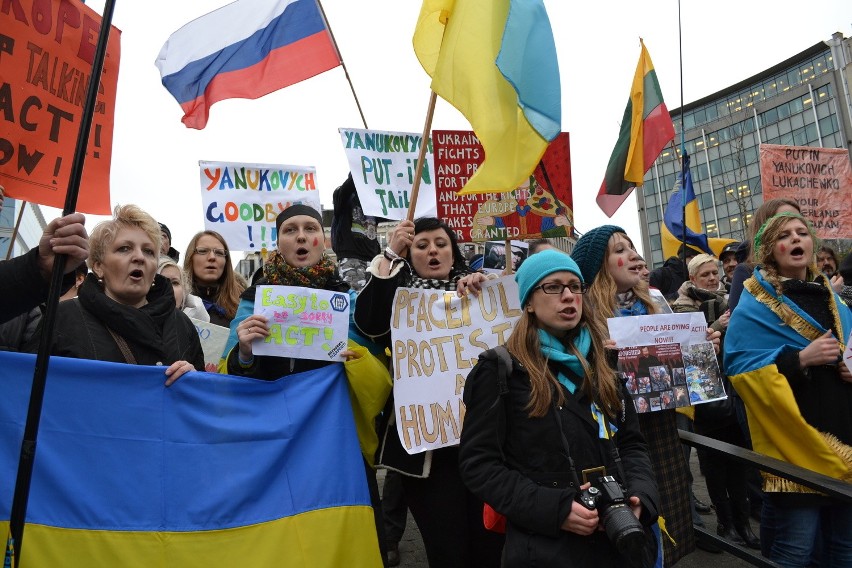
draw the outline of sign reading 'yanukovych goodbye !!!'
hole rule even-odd
[[[345,351],[347,344],[350,308],[350,296],[346,293],[303,287],[277,286],[257,286],[253,313],[265,316],[269,324],[269,334],[266,338],[255,340],[252,345],[252,354],[328,361],[342,361],[341,352]]]
[[[321,210],[315,167],[302,166],[258,164],[200,161],[200,181],[205,229],[221,233],[231,250],[248,251],[259,251],[263,249],[275,249],[277,244],[275,221],[278,214],[291,205],[299,203]]]
[[[852,238],[852,210],[847,203],[852,187],[852,167],[847,149],[801,147],[766,144],[760,144],[761,185],[765,200],[776,198],[787,198],[795,200],[799,205],[803,216],[812,223],[819,238],[826,239]]]
[[[460,299],[455,292],[414,288],[398,288],[394,299],[391,325],[395,412],[398,434],[404,448],[411,454],[459,443],[464,413],[462,394],[466,377],[483,351],[505,343],[522,312],[519,304],[517,286],[511,276],[485,282],[480,297],[466,296]]]

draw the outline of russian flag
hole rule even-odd
[[[292,85],[338,66],[341,62],[324,19],[315,0],[238,0],[190,22],[171,35],[162,48],[155,63],[160,71],[163,84],[185,110],[182,122],[189,128],[203,129],[207,123],[210,107],[216,102],[230,98],[256,99],[282,88]]]
[[[189,373],[169,388],[163,386],[163,368],[53,357],[49,368],[22,548],[22,566],[79,568],[120,566],[125,568],[271,566],[305,567],[332,566],[371,568],[382,565],[364,465],[359,446],[343,364],[335,364],[270,382],[210,373]],[[8,531],[13,492],[35,361],[35,355],[0,352],[3,395],[0,399],[0,532]]]

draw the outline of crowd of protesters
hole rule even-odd
[[[332,240],[337,262],[327,254],[321,214],[307,205],[290,205],[276,217],[277,246],[249,283],[234,270],[231,250],[222,234],[207,230],[193,236],[181,256],[167,227],[133,204],[116,207],[113,217],[86,233],[84,216],[75,213],[49,222],[36,249],[0,264],[0,349],[33,352],[38,348],[43,304],[56,255],[67,255],[62,298],[50,347],[52,355],[163,367],[166,387],[187,373],[206,369],[193,318],[231,329],[219,371],[268,381],[333,363],[252,354],[252,343],[269,335],[269,320],[254,312],[255,285],[304,286],[350,294],[352,310],[345,366],[353,398],[369,391],[374,406],[363,409],[358,434],[375,515],[378,545],[387,567],[400,564],[399,545],[409,509],[421,533],[430,567],[672,565],[697,546],[718,553],[714,544],[696,538],[692,527],[715,508],[719,536],[734,543],[757,549],[781,566],[852,566],[852,508],[793,484],[710,454],[698,453],[711,504],[698,502],[678,431],[679,427],[848,480],[852,477],[852,376],[840,358],[852,326],[852,262],[819,242],[794,201],[769,200],[755,212],[745,241],[729,243],[715,256],[688,244],[652,272],[623,228],[609,224],[582,235],[570,256],[543,239],[529,242],[529,256],[513,270],[523,314],[504,347],[483,352],[463,391],[467,411],[460,445],[408,456],[395,432],[391,379],[385,353],[390,344],[391,303],[398,286],[478,295],[489,276],[469,265],[451,228],[433,216],[398,222],[382,251],[375,236],[378,219],[364,215],[350,177],[336,190]],[[634,407],[628,388],[616,373],[606,319],[660,313],[653,288],[666,298],[671,312],[703,312],[728,398],[683,411],[672,404],[650,413]],[[636,533],[627,545],[603,530],[599,511],[583,504],[591,486],[585,472],[600,469],[617,480]],[[504,532],[485,529],[482,510],[491,508],[507,520]],[[767,406],[789,420],[782,428],[772,422]],[[381,498],[374,469],[388,471]],[[756,535],[750,517],[760,524]]]

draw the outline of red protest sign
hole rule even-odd
[[[98,14],[77,0],[16,0],[0,4],[0,116],[3,126],[0,130],[0,182],[11,197],[63,209],[101,20]],[[114,115],[120,53],[120,31],[112,26],[83,170],[77,211],[107,215],[110,211],[109,181]]]
[[[436,196],[438,216],[454,229],[461,242],[548,237],[573,236],[573,204],[571,190],[570,146],[568,133],[561,133],[550,145],[527,183],[512,192],[463,195],[457,194],[485,158],[484,150],[473,132],[436,130],[432,133]]]
[[[776,198],[787,198],[795,200],[799,205],[803,216],[812,223],[818,237],[822,239],[835,239],[852,238],[852,211],[845,202],[852,190],[852,170],[848,151],[844,149],[788,146],[767,144],[760,144],[760,162],[761,184],[765,200]]]

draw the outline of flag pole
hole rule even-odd
[[[681,18],[681,1],[678,0],[678,29],[679,45],[680,85],[681,145],[681,168],[682,181],[681,185],[682,207],[682,262],[686,268],[686,190],[684,165],[685,151],[684,128],[683,89],[682,33]]]
[[[422,175],[422,169],[424,164],[426,151],[437,97],[437,93],[433,90],[431,93],[423,132],[421,140],[421,145],[416,164],[411,196],[410,197],[410,203],[407,215],[406,220],[413,220],[415,212],[417,199]]]
[[[322,5],[321,0],[316,0],[320,13],[330,37],[338,58],[342,67],[357,107],[365,129],[368,129],[367,122],[358,98],[352,81],[333,32],[327,18],[326,14]]]
[[[41,336],[38,349],[14,492],[10,516],[10,535],[7,540],[5,566],[17,568],[20,563],[26,515],[36,449],[36,444],[43,402],[54,327],[67,257],[66,255],[56,255],[53,266]],[[115,0],[106,0],[96,47],[71,168],[63,215],[67,216],[76,210],[83,168],[103,67],[114,9]]]
[[[14,245],[22,219],[23,214],[25,209],[28,202],[26,201],[21,201],[21,208],[18,214],[14,228],[11,237],[9,246],[6,255],[6,260],[10,260]]]

